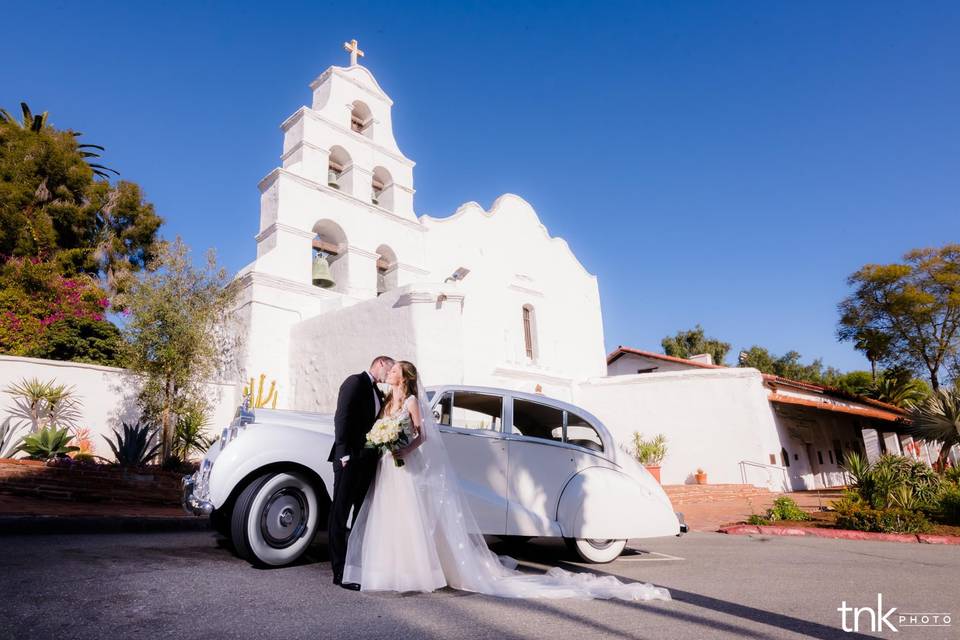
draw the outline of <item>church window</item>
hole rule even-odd
[[[328,186],[337,189],[344,189],[343,178],[344,173],[352,163],[349,155],[343,147],[335,146],[330,149],[328,172]]]
[[[351,130],[367,137],[372,137],[373,125],[373,119],[372,114],[368,106],[364,103],[360,101],[356,101],[352,104],[351,115]]]
[[[526,358],[530,361],[535,361],[537,356],[536,339],[536,322],[534,308],[529,304],[523,306],[522,310],[523,332],[525,352]]]

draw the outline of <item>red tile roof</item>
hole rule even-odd
[[[607,356],[607,364],[610,364],[624,355],[629,354],[681,364],[696,367],[712,369],[719,368],[727,368],[721,365],[715,365],[653,352],[645,351],[623,346],[621,345]]]
[[[903,411],[895,407],[897,412],[881,410],[876,408],[841,405],[819,400],[785,395],[774,392],[767,397],[772,402],[810,407],[827,411],[844,413],[896,422],[904,421],[906,419]]]
[[[764,373],[762,374],[764,381],[773,391],[770,401],[778,401],[785,396],[776,393],[775,385],[787,386],[861,403],[880,409],[879,413],[888,416],[894,414],[898,420],[903,418],[908,414],[905,410],[894,405],[863,396],[847,393],[839,389]],[[621,345],[607,356],[607,364],[609,365],[624,355],[631,354],[653,359],[707,369],[728,368],[723,365],[708,364],[692,360],[626,347]],[[825,403],[818,403],[814,401],[808,401],[816,404],[825,405],[819,408],[832,409]],[[799,402],[788,402],[794,404],[803,404]],[[894,419],[887,417],[881,419]],[[882,417],[878,415],[872,417]]]

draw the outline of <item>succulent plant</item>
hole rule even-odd
[[[103,436],[112,450],[117,462],[122,466],[140,466],[146,464],[156,456],[160,448],[160,444],[156,442],[156,436],[157,430],[141,424],[130,425],[122,422],[122,432],[114,432],[115,441],[110,440],[107,436]]]
[[[69,445],[74,436],[69,433],[69,429],[58,429],[54,427],[48,427],[28,435],[23,438],[17,450],[26,452],[31,459],[46,460],[65,456],[69,453],[80,451],[78,447]]]

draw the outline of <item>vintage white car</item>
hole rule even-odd
[[[444,386],[428,389],[429,401],[470,506],[483,533],[504,538],[561,537],[585,562],[610,562],[622,553],[627,539],[674,536],[686,531],[681,514],[675,513],[666,494],[645,468],[619,447],[599,420],[576,406],[541,396],[502,389],[467,386]],[[299,558],[326,523],[334,472],[327,459],[333,440],[333,415],[261,408],[253,412],[241,407],[231,425],[224,429],[218,442],[209,450],[196,473],[183,479],[183,506],[189,513],[210,515],[214,528],[229,538],[240,555],[259,565],[285,565]]]

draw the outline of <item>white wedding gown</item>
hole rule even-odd
[[[429,412],[421,389],[418,400],[423,418],[424,442],[404,457],[405,466],[397,467],[391,454],[385,454],[379,460],[375,478],[357,515],[349,537],[343,581],[361,584],[362,591],[428,592],[447,586],[462,590],[503,597],[526,598],[616,598],[626,600],[670,600],[669,590],[644,583],[624,583],[612,576],[598,576],[592,573],[572,573],[556,567],[543,574],[530,574],[515,570],[518,562],[506,556],[498,556],[489,549],[460,490],[439,431]]]

